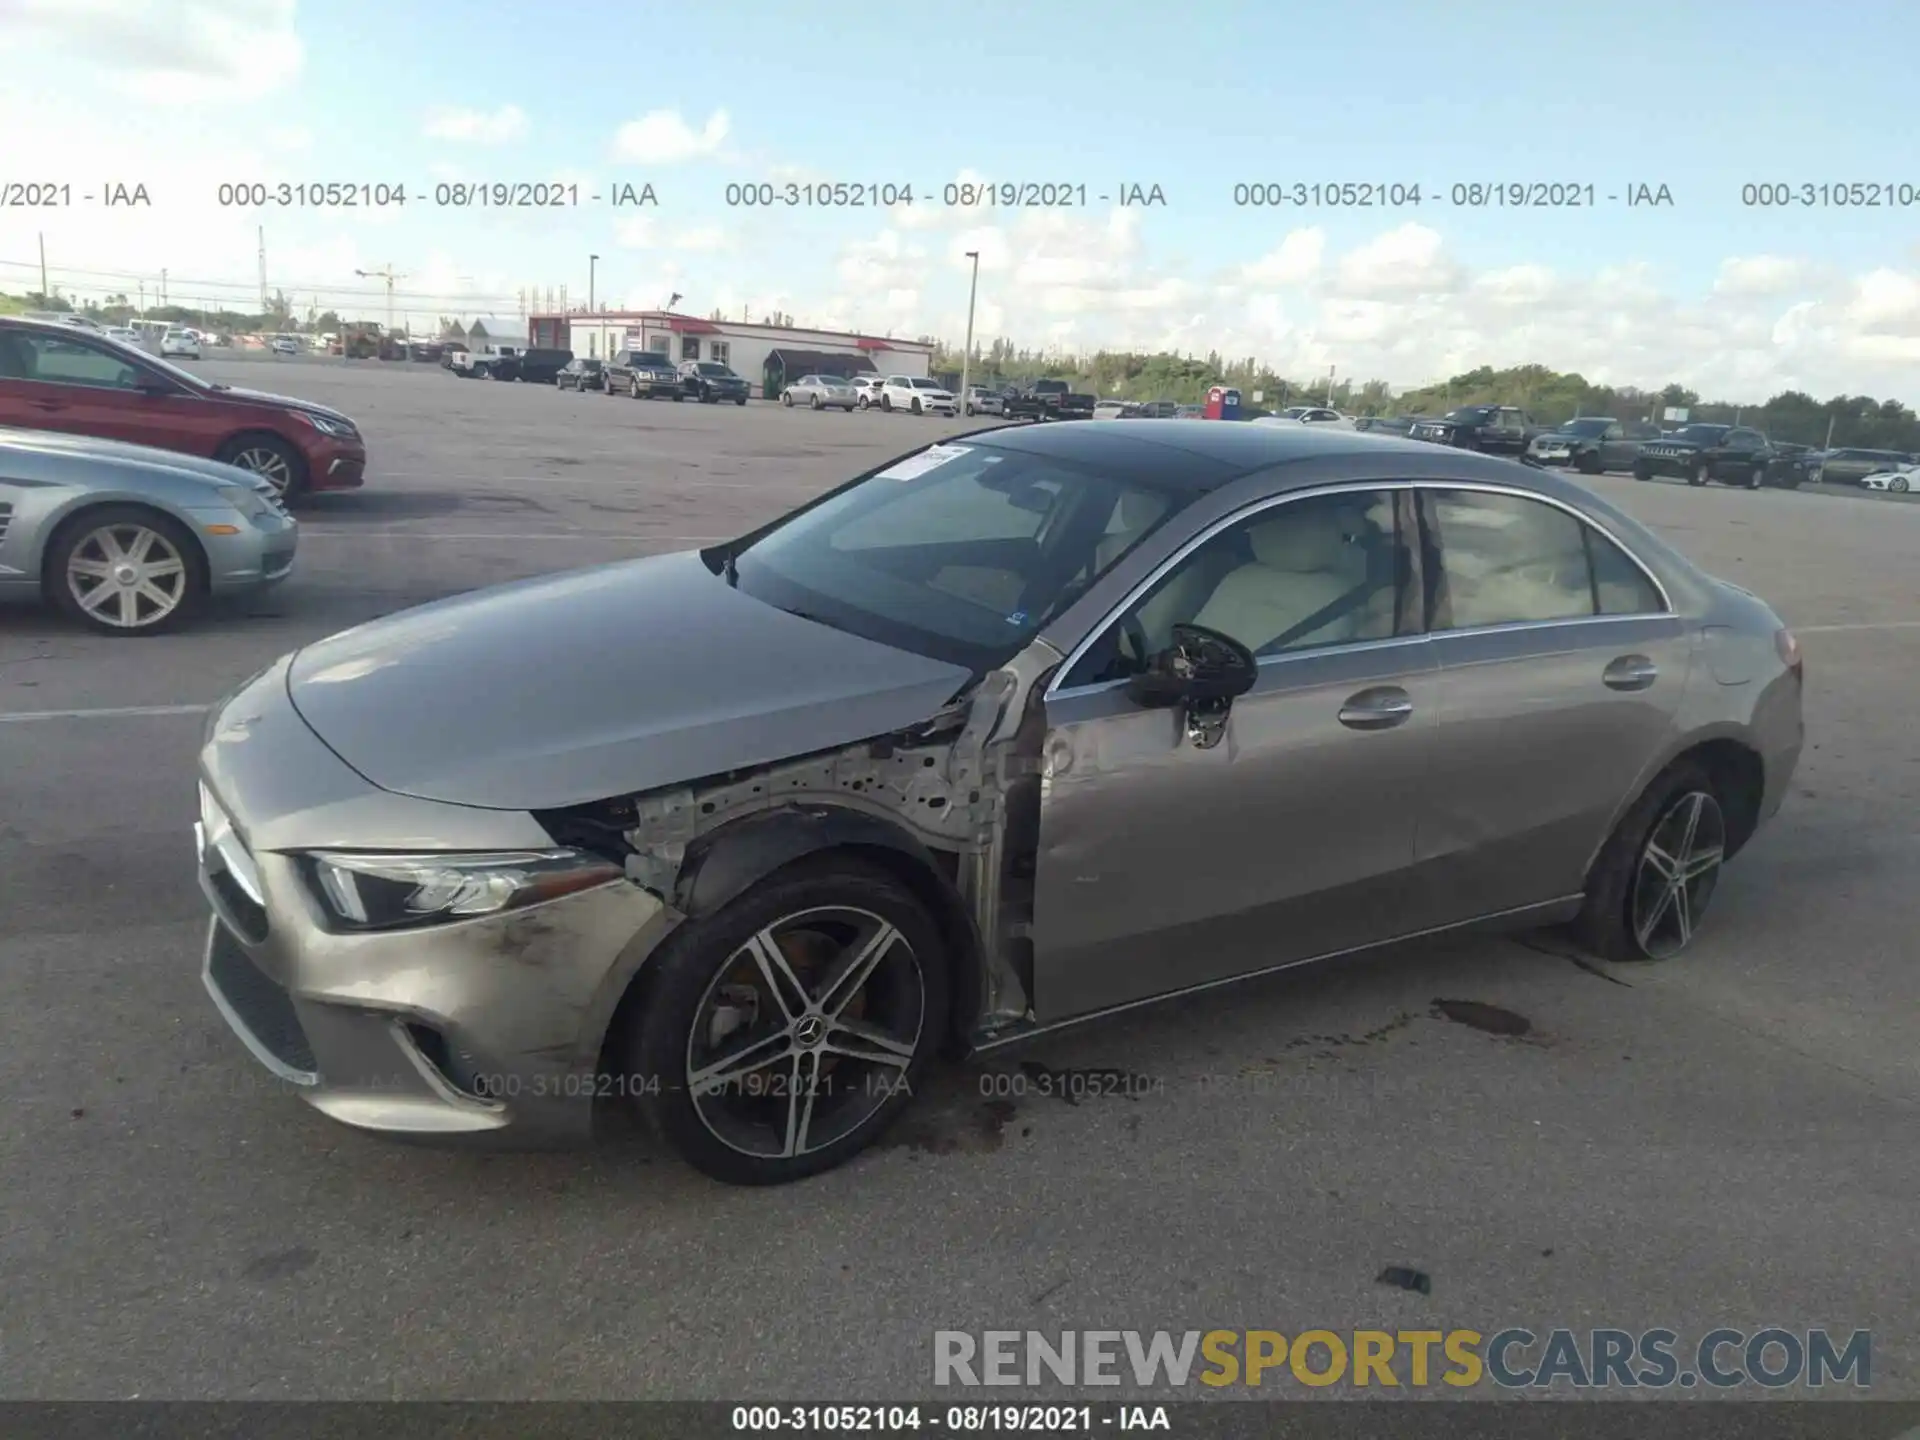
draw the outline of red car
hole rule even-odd
[[[366,450],[360,431],[346,415],[316,403],[214,384],[162,359],[100,335],[56,323],[0,318],[0,425],[73,433],[134,443],[219,460],[259,473],[290,499],[309,492],[358,488],[365,482]]]

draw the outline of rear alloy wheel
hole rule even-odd
[[[1574,927],[1582,943],[1602,958],[1615,961],[1653,961],[1669,959],[1687,947],[1703,921],[1717,885],[1727,845],[1726,821],[1717,789],[1705,770],[1691,761],[1681,761],[1659,778],[1630,810],[1603,849],[1590,876],[1586,903]]]
[[[46,570],[48,587],[61,610],[97,631],[118,636],[144,635],[162,632],[191,616],[206,591],[206,565],[201,553],[188,532],[170,517],[136,506],[109,506],[85,513],[59,537],[49,555]]]
[[[817,411],[823,408],[823,402],[820,395],[816,394],[811,397],[810,404],[810,408]]]
[[[1712,478],[1712,468],[1710,462],[1703,460],[1698,462],[1688,477],[1688,484],[1697,487],[1706,486]]]
[[[267,480],[282,498],[290,499],[304,490],[307,476],[304,458],[288,442],[275,436],[257,434],[239,437],[222,448],[217,458],[236,467],[254,472]]]
[[[1754,466],[1749,472],[1747,488],[1751,490],[1758,490],[1762,488],[1764,483],[1765,471],[1764,466]]]
[[[854,861],[824,861],[774,876],[708,919],[682,928],[649,965],[654,978],[626,1039],[632,1072],[623,1092],[634,1096],[644,1120],[699,1170],[724,1182],[751,1185],[785,1183],[832,1168],[874,1143],[909,1101],[937,1049],[946,1024],[947,962],[939,931],[915,897],[889,875]]]

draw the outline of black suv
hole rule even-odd
[[[605,389],[605,374],[601,360],[590,358],[574,358],[553,378],[557,389],[574,389],[580,391]]]
[[[514,378],[524,382],[542,384],[553,383],[559,375],[573,360],[572,352],[566,349],[530,348],[522,351],[513,363],[512,375],[496,372],[496,379]]]
[[[1761,431],[1725,424],[1693,423],[1643,445],[1632,469],[1636,480],[1650,480],[1656,475],[1678,476],[1699,487],[1715,480],[1760,490],[1776,460],[1775,452]]]
[[[1408,431],[1411,438],[1490,454],[1523,455],[1540,432],[1530,416],[1518,408],[1487,404],[1458,407],[1437,420],[1419,420]]]
[[[605,364],[604,390],[609,394],[626,394],[634,398],[671,398],[679,402],[686,397],[679,372],[669,354],[640,350],[621,350]]]
[[[705,404],[731,401],[741,406],[746,405],[750,394],[750,383],[723,363],[708,361],[688,361],[681,364],[680,371],[684,392]]]

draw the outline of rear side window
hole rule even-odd
[[[1461,629],[1617,615],[1662,612],[1665,608],[1654,585],[1616,543],[1568,511],[1524,496],[1466,491],[1433,491],[1426,496],[1428,519],[1439,554],[1434,608],[1436,629]]]

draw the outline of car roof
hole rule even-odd
[[[969,443],[1098,466],[1135,478],[1160,480],[1186,488],[1212,489],[1257,471],[1344,456],[1360,458],[1397,454],[1429,463],[1437,453],[1453,460],[1464,479],[1489,464],[1504,482],[1517,470],[1523,479],[1536,473],[1518,463],[1447,449],[1413,440],[1354,431],[1296,426],[1264,426],[1241,422],[1142,419],[1120,428],[1083,421],[1034,426],[999,427],[965,437]],[[1409,465],[1410,476],[1429,468]]]

